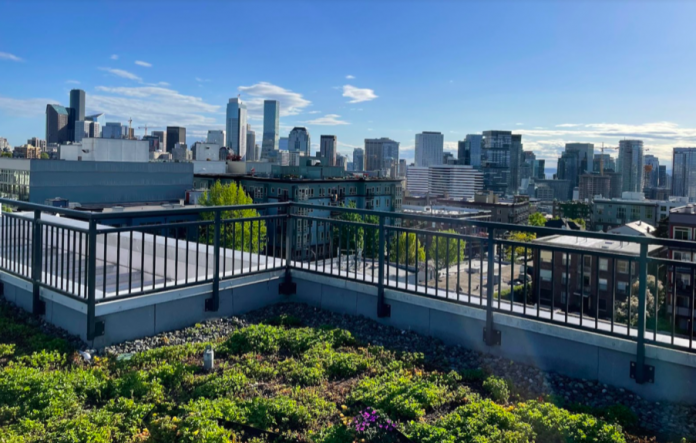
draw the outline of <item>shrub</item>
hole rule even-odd
[[[483,383],[483,388],[490,394],[494,401],[505,404],[509,401],[510,393],[509,387],[507,382],[500,378],[493,376],[489,376]]]
[[[239,394],[247,389],[250,380],[242,373],[234,371],[229,371],[222,374],[211,374],[200,379],[196,384],[193,394],[193,398],[200,397],[212,398],[223,397]]]

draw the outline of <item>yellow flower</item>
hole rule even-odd
[[[193,432],[194,437],[196,434],[197,436],[199,432],[198,428],[197,430]]]
[[[341,408],[342,410],[346,410],[349,408],[345,405],[342,405]]]

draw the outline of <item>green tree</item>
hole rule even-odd
[[[530,226],[543,227],[546,225],[546,217],[544,217],[541,213],[537,212],[535,212],[529,216],[529,220],[528,223]]]
[[[465,258],[465,252],[466,241],[443,236],[436,236],[429,249],[429,255],[435,261],[436,270],[447,268]],[[455,230],[450,229],[441,231],[439,232],[450,234],[457,234]]]
[[[520,242],[530,242],[536,239],[536,234],[532,233],[522,232],[515,231],[510,233],[509,240]],[[525,246],[516,246],[514,249],[516,258],[524,257],[525,250]],[[512,247],[506,247],[506,257],[511,260],[512,257]],[[528,258],[531,258],[532,250],[528,248]]]
[[[425,260],[425,249],[420,241],[416,237],[416,233],[410,233],[402,232],[394,237],[393,235],[390,245],[389,260],[400,264],[415,265],[417,257],[418,263],[423,263]]]
[[[572,219],[572,221],[573,221],[579,225],[584,229],[586,228],[586,222],[584,219],[580,218]]]
[[[254,209],[241,209],[237,210],[233,209],[221,212],[221,220],[230,220],[223,223],[220,236],[221,246],[249,252],[262,252],[267,240],[267,227],[264,221],[258,221],[237,222],[236,219],[259,217],[258,211]],[[243,189],[233,182],[223,185],[217,180],[210,189],[204,192],[199,201],[200,205],[209,207],[218,206],[236,206],[253,204],[252,198],[245,193]],[[203,226],[201,230],[202,241],[212,244],[214,240],[213,226]],[[201,217],[205,220],[214,220],[214,212],[204,212]],[[244,241],[242,244],[242,236]]]
[[[364,257],[375,258],[378,254],[378,249],[379,235],[377,226],[371,227],[364,224],[375,225],[379,225],[379,220],[378,216],[366,215],[351,211],[345,211],[338,215],[335,219],[337,220],[361,223],[361,226],[334,223],[332,231],[333,245],[336,251],[339,247],[344,250],[354,251],[361,250]],[[348,208],[353,209],[357,208],[355,202],[350,202]]]
[[[665,290],[662,282],[656,282],[654,275],[648,275],[647,279],[646,296],[646,319],[649,330],[653,327],[655,319],[655,304],[657,301],[657,312],[661,311],[665,301]],[[639,300],[638,296],[639,290],[639,282],[636,280],[632,285],[630,298],[616,304],[616,322],[621,323],[627,323],[629,312],[629,302],[630,304],[630,326],[637,326],[638,322],[638,314]],[[658,296],[656,301],[655,292]]]
[[[0,157],[8,158],[12,158],[12,153],[10,152],[2,152],[0,155]]]
[[[44,152],[45,153],[41,153],[40,158],[40,159],[45,160],[51,159],[50,158],[49,154]]]

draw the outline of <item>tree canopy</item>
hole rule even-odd
[[[411,233],[401,232],[393,237],[390,243],[389,254],[389,260],[400,264],[409,265],[415,265],[417,259],[419,263],[425,263],[425,249],[420,241],[416,237],[416,233]]]
[[[223,221],[220,240],[223,247],[252,252],[260,252],[264,250],[267,238],[267,230],[266,223],[262,220],[242,222],[235,222],[239,219],[259,217],[257,209],[249,208],[247,209],[234,209],[223,211],[220,216]],[[203,206],[237,206],[253,204],[253,199],[239,186],[233,182],[223,185],[217,180],[209,190],[205,191],[203,195],[199,200],[199,204]],[[203,240],[213,244],[212,227],[206,225],[200,229]],[[214,212],[204,212],[201,217],[205,220],[214,220]]]
[[[466,251],[466,242],[463,240],[458,240],[454,238],[443,236],[436,236],[429,249],[429,255],[434,261],[437,270],[447,268],[451,266],[459,261],[464,259]],[[456,230],[451,229],[440,231],[441,233],[457,234]]]
[[[528,223],[530,226],[543,227],[546,225],[546,217],[542,214],[538,212],[537,212],[530,214]]]

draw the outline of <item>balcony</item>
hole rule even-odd
[[[227,316],[286,300],[304,302],[334,310],[368,316],[404,329],[411,329],[488,352],[497,348],[496,353],[570,375],[596,379],[635,389],[634,379],[645,385],[678,369],[696,377],[693,332],[677,327],[689,318],[664,295],[669,272],[676,266],[694,268],[696,264],[676,262],[649,252],[671,246],[696,250],[696,243],[580,231],[571,233],[584,240],[576,244],[517,241],[509,232],[525,232],[543,236],[568,235],[568,231],[472,220],[459,220],[337,207],[331,209],[341,217],[319,217],[311,215],[312,204],[288,202],[238,206],[233,209],[256,209],[258,216],[234,219],[222,218],[231,207],[194,208],[118,213],[118,219],[164,217],[179,213],[199,215],[196,221],[140,226],[134,221],[124,228],[109,225],[115,213],[88,213],[0,199],[17,212],[2,212],[0,231],[0,277],[5,298],[99,347],[199,322],[205,318]],[[599,287],[596,267],[600,257],[636,265],[628,287],[614,279],[602,284],[601,297],[591,289]],[[579,298],[568,282],[578,281],[577,266],[561,265],[561,254],[591,257],[593,281]],[[666,396],[696,403],[696,393],[676,383],[665,388],[666,377],[658,389],[646,388],[645,395]],[[475,236],[408,227],[434,224],[458,225],[456,231],[477,232]],[[635,248],[618,250],[588,247],[594,241],[635,244]],[[603,369],[603,365],[619,365],[622,370]],[[551,254],[543,269],[537,262]],[[630,380],[617,379],[620,372]],[[364,222],[366,214],[374,223]]]

